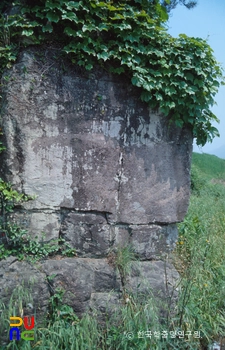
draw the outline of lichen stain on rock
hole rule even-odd
[[[55,103],[48,105],[46,110],[43,111],[43,115],[44,114],[46,118],[54,120],[57,120],[58,116],[58,105]]]

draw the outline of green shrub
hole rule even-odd
[[[168,16],[165,9],[158,0],[152,2],[144,0],[119,2],[81,0],[77,2],[71,1],[53,0],[33,2],[26,0],[18,0],[11,4],[17,5],[17,11],[12,15],[0,17],[0,64],[3,69],[12,65],[16,58],[19,47],[35,44],[45,43],[52,44],[58,43],[74,64],[83,66],[88,70],[93,69],[97,64],[116,74],[122,74],[131,81],[133,85],[139,88],[141,100],[147,102],[152,109],[158,109],[179,127],[189,126],[197,140],[197,144],[203,145],[208,141],[219,135],[218,131],[212,124],[217,118],[212,112],[210,108],[214,103],[214,98],[222,80],[222,70],[215,58],[212,50],[204,39],[188,37],[183,34],[176,38],[171,37],[167,32],[165,25]]]
[[[206,181],[196,165],[192,164],[191,169],[191,190],[193,194],[199,195],[206,184]]]

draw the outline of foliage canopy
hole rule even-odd
[[[162,0],[161,3],[162,5],[166,7],[167,12],[169,12],[174,9],[175,9],[178,4],[180,5],[184,5],[187,9],[191,9],[195,7],[197,5],[197,1],[189,0]]]
[[[0,59],[0,64],[7,67],[16,57],[16,51],[19,46],[48,42],[50,44],[60,43],[73,62],[90,70],[98,63],[114,73],[121,74],[126,74],[134,85],[140,88],[140,96],[142,100],[148,103],[151,108],[158,109],[167,116],[178,126],[188,125],[193,131],[193,136],[197,138],[197,144],[202,145],[219,135],[218,130],[212,126],[212,121],[218,121],[217,117],[210,110],[222,79],[222,70],[215,58],[212,50],[204,39],[188,37],[183,34],[176,38],[171,37],[167,32],[165,25],[168,18],[168,14],[166,8],[160,4],[160,0],[141,0],[115,1],[83,0],[78,1],[48,0],[31,1],[27,0],[17,0],[14,4],[13,9],[2,15],[0,25],[2,29]],[[169,6],[170,0],[165,1]],[[6,1],[7,5],[12,1]]]

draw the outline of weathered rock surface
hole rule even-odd
[[[32,50],[25,50],[13,68],[7,72],[7,83],[4,79],[2,118],[1,122],[7,147],[3,160],[2,176],[13,184],[18,190],[37,197],[16,210],[14,218],[19,224],[26,228],[31,235],[41,237],[44,231],[47,241],[62,236],[77,250],[78,258],[46,261],[42,266],[42,273],[48,275],[57,273],[53,283],[66,289],[65,298],[78,314],[96,306],[104,309],[103,302],[109,294],[113,303],[118,300],[121,293],[121,283],[116,271],[106,260],[108,253],[117,247],[131,244],[140,260],[140,268],[150,285],[163,291],[164,275],[160,259],[173,248],[177,235],[176,223],[183,219],[188,207],[190,178],[189,174],[192,148],[192,135],[190,130],[177,128],[167,118],[151,110],[139,100],[136,90],[123,78],[107,74],[99,69],[92,72],[82,72],[68,65],[64,71],[59,62],[54,58],[55,50],[46,50],[42,52],[44,60]],[[134,290],[137,283],[137,276],[131,275],[130,284]],[[10,280],[14,273],[10,270],[10,279],[5,282],[12,288]],[[17,261],[11,266],[19,266],[25,264]],[[159,260],[157,263],[146,260]]]
[[[117,293],[117,302],[122,291],[118,275],[113,267],[109,265],[106,259],[70,258],[59,260],[49,260],[41,265],[47,276],[54,275],[53,284],[54,289],[58,287],[62,288],[66,291],[64,297],[65,303],[71,306],[79,316],[86,311],[89,311],[90,303],[92,308],[95,308],[95,302],[98,302],[100,296],[112,293]]]
[[[6,259],[0,261],[0,275],[1,279],[0,288],[0,301],[6,305],[8,305],[9,298],[14,294],[14,299],[17,311],[20,311],[20,315],[22,310],[19,310],[19,302],[20,298],[23,300],[27,299],[22,295],[20,286],[24,288],[30,295],[33,300],[33,304],[35,308],[35,315],[37,312],[37,321],[41,322],[46,315],[49,302],[50,295],[48,285],[46,278],[46,274],[39,270],[35,267],[29,263],[24,261],[20,261],[14,257],[9,257]],[[23,308],[27,308],[27,305],[23,303]]]
[[[63,302],[72,307],[79,317],[85,312],[96,311],[100,311],[103,315],[107,315],[118,310],[118,308],[125,300],[121,300],[124,290],[131,296],[143,297],[143,295],[151,296],[152,291],[156,297],[164,298],[171,295],[172,291],[175,286],[178,275],[171,264],[160,261],[154,261],[132,262],[130,272],[125,280],[125,286],[122,285],[119,271],[106,259],[72,258],[64,258],[59,260],[51,259],[40,263],[35,267],[31,264],[27,262],[20,262],[15,257],[10,257],[5,260],[0,261],[0,274],[1,278],[0,295],[1,301],[7,304],[10,296],[17,291],[19,286],[23,286],[29,290],[33,298],[34,311],[37,325],[46,320],[50,296],[53,295],[58,288],[65,290],[63,298]],[[28,306],[23,303],[23,311]],[[18,296],[14,300],[19,301]]]
[[[130,225],[169,224],[182,220],[187,209],[189,197],[189,173],[192,142],[191,132],[169,125],[167,118],[149,110],[146,104],[140,102],[136,96],[137,92],[128,83],[122,83],[120,78],[104,74],[100,72],[81,75],[70,70],[67,74],[61,72],[55,60],[46,59],[45,77],[41,74],[44,68],[32,52],[25,51],[20,57],[19,61],[8,74],[9,78],[4,98],[4,109],[2,123],[7,144],[7,152],[5,174],[17,188],[29,194],[38,196],[26,206],[27,227],[35,234],[45,231],[48,237],[57,236],[64,210],[75,211],[71,215],[87,213],[87,226],[90,221],[90,213],[104,215],[106,222],[99,224],[111,226],[122,222]],[[108,241],[108,230],[103,228]]]

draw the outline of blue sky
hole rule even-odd
[[[172,12],[168,23],[169,27],[168,31],[172,36],[176,37],[180,34],[183,33],[189,36],[196,37],[200,37],[208,40],[208,42],[214,51],[214,56],[216,57],[217,61],[221,63],[225,70],[225,0],[198,0],[198,4],[194,9],[190,10],[187,9],[183,6],[178,6]],[[220,147],[225,144],[225,86],[222,86],[215,98],[217,105],[213,106],[212,110],[220,120],[220,124],[215,124],[220,133],[220,138],[215,138],[212,143],[207,143],[202,149],[194,145],[194,151],[214,154],[214,152]]]

